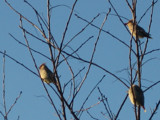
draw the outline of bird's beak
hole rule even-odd
[[[127,90],[126,93],[129,93],[129,90]]]
[[[124,23],[124,25],[127,25],[129,23]]]

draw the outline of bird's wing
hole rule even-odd
[[[143,91],[137,86],[135,86],[135,89],[138,93],[143,94]]]
[[[144,29],[141,27],[137,25],[136,28],[137,26],[136,30],[137,28],[137,32],[145,32],[146,33]]]

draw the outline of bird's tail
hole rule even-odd
[[[146,112],[146,110],[144,106],[141,107],[145,110],[143,111]]]

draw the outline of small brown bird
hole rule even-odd
[[[143,92],[140,87],[136,85],[132,85],[132,88],[130,87],[128,92],[130,100],[132,104],[135,104],[136,101],[136,105],[141,106],[144,110],[145,113],[146,111],[144,105],[144,96]],[[133,88],[133,93],[132,91]]]
[[[50,83],[54,83],[56,86],[56,80],[54,75],[51,71],[46,65],[45,63],[44,63],[40,65],[39,69],[40,75],[43,81],[47,83],[48,85]]]
[[[126,23],[124,24],[127,25],[129,29],[131,34],[132,34],[132,31],[133,33],[133,36],[136,37],[136,33],[137,31],[138,39],[141,38],[142,38],[146,37],[151,39],[153,38],[149,35],[151,34],[149,34],[141,27],[137,25],[137,24],[136,22],[133,29],[133,25],[134,23],[132,19],[130,20]],[[135,31],[133,31],[133,30],[134,30]]]

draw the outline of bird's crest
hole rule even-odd
[[[40,65],[39,69],[43,66],[47,65],[45,64],[47,63],[44,63]]]

